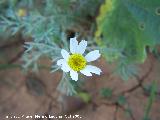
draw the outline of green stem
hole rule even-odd
[[[152,83],[151,88],[151,93],[149,98],[148,99],[147,105],[145,111],[143,120],[144,119],[145,120],[149,120],[149,114],[151,110],[151,108],[156,96],[157,86],[155,79]]]

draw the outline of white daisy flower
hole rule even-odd
[[[85,56],[83,56],[84,53],[87,46],[87,41],[83,40],[78,44],[78,40],[77,42],[76,37],[70,39],[70,50],[71,54],[66,51],[67,50],[62,49],[61,52],[63,59],[61,59],[57,61],[57,65],[61,67],[61,69],[65,72],[70,72],[71,79],[77,81],[78,79],[78,72],[79,72],[87,76],[92,76],[91,72],[92,73],[99,75],[102,72],[101,69],[95,66],[89,65],[87,65],[87,62],[91,62],[94,61],[99,58],[101,54],[100,55],[99,50],[95,50],[90,52]]]

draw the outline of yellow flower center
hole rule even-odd
[[[73,54],[69,57],[68,64],[74,71],[79,71],[85,68],[86,64],[87,63],[85,58],[80,54]]]

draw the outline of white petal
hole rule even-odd
[[[72,38],[70,38],[70,51],[72,54],[76,53],[78,45],[78,40],[77,42],[76,37]]]
[[[80,70],[81,73],[87,76],[92,76],[92,75],[88,69],[87,70],[87,66],[82,70]]]
[[[62,67],[60,68],[65,72],[69,72],[71,69],[67,63],[65,59],[61,59],[57,61],[57,65]]]
[[[69,66],[66,61],[62,64],[62,65],[61,69],[65,72],[69,72],[71,69]]]
[[[90,52],[85,56],[85,57],[88,63],[89,62],[93,61],[99,58],[101,54],[100,55],[99,50],[95,50]]]
[[[77,53],[83,54],[84,53],[87,46],[87,41],[83,40],[79,43],[77,50]]]
[[[78,73],[75,71],[71,70],[70,73],[70,75],[72,79],[73,80],[77,81],[78,79]]]
[[[66,61],[63,59],[61,59],[57,61],[57,65],[59,66],[63,66],[61,65]]]
[[[89,65],[87,65],[85,69],[87,70],[85,71],[88,71],[92,73],[94,73],[98,75],[100,75],[101,71],[102,73],[101,69],[95,66]]]
[[[70,56],[68,52],[66,50],[62,49],[61,51],[62,57],[66,60],[68,60],[69,56]]]

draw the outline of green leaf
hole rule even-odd
[[[130,78],[133,77],[138,74],[138,67],[134,64],[129,63],[129,61],[127,61],[127,58],[121,58],[123,59],[119,59],[116,69],[115,74],[116,72],[119,76],[120,75],[121,78],[126,81]]]
[[[121,95],[120,97],[119,95],[117,102],[121,105],[123,105],[127,102],[126,97]]]
[[[74,87],[72,82],[71,84],[71,79],[69,75],[63,72],[63,75],[61,80],[57,88],[60,92],[69,96],[72,96],[77,94],[77,91],[75,89],[75,85]]]
[[[122,49],[121,53],[125,56],[127,57],[128,61],[138,63],[143,63],[146,58],[146,49],[145,51],[146,46],[152,46],[159,43],[160,33],[160,20],[159,16],[155,14],[155,9],[158,8],[154,5],[160,5],[160,1],[159,0],[155,0],[151,2],[148,0],[106,0],[104,4],[101,6],[99,15],[97,18],[97,27],[98,27],[95,35],[98,43],[99,43],[99,45],[115,49]],[[106,59],[112,59],[107,54]],[[104,55],[106,55],[105,52]]]
[[[108,98],[110,98],[112,95],[112,90],[109,88],[102,88],[100,91],[101,96]]]
[[[91,97],[89,93],[84,92],[80,92],[76,94],[78,95],[77,96],[81,98],[85,103],[89,103],[87,102],[91,101]]]
[[[122,0],[124,1],[124,5],[128,8],[129,11],[139,24],[140,23],[144,25],[139,27],[143,27],[142,30],[143,28],[144,35],[148,36],[150,40],[155,41],[155,43],[160,43],[160,20],[159,13],[157,13],[157,9],[159,8],[160,2],[159,0],[152,0],[152,2],[149,0],[141,0],[141,3],[140,0],[135,0],[138,2],[131,2],[131,0]],[[156,2],[156,7],[155,5]]]

